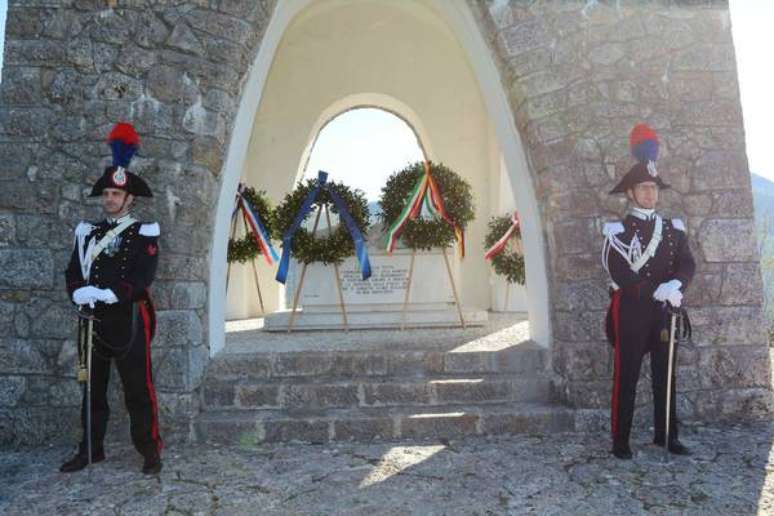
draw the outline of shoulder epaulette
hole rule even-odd
[[[682,219],[676,218],[672,218],[671,221],[673,228],[680,231],[685,232],[686,228],[684,223]]]
[[[624,225],[620,222],[611,222],[605,223],[603,227],[602,232],[605,237],[609,237],[612,235],[616,235],[625,231]]]
[[[151,223],[145,223],[141,224],[139,231],[140,235],[148,237],[158,237],[160,234],[160,227],[158,223],[155,222]]]
[[[81,237],[85,237],[91,233],[95,226],[92,224],[87,222],[81,221],[76,227],[74,231],[76,237],[80,236]]]

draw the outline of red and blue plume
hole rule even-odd
[[[655,162],[658,156],[659,147],[659,143],[657,135],[654,130],[644,123],[638,123],[632,130],[630,134],[630,149],[633,156],[638,162],[643,163]]]
[[[139,147],[139,137],[131,124],[127,123],[119,122],[114,127],[108,137],[108,142],[112,150],[113,162],[113,166],[127,168],[132,158]]]

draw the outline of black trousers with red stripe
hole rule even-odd
[[[669,346],[662,338],[663,329],[669,331],[669,317],[663,305],[648,298],[643,300],[625,295],[619,290],[613,294],[609,316],[611,320],[615,352],[611,416],[611,427],[614,446],[628,445],[631,431],[637,387],[643,357],[650,352],[652,388],[654,405],[654,425],[656,438],[663,439],[666,426],[666,399]],[[673,370],[671,389],[670,422],[670,440],[677,437],[678,427],[676,415],[675,390],[675,375]]]
[[[131,342],[122,346],[113,346],[105,339],[96,338],[92,357],[91,400],[92,450],[102,450],[110,412],[107,396],[111,361],[115,362],[122,384],[125,397],[125,402],[130,418],[130,429],[132,442],[139,453],[146,457],[160,453],[163,446],[158,427],[158,406],[156,394],[152,379],[152,370],[150,349],[152,334],[152,323],[150,314],[144,303],[140,303],[133,319],[136,326]],[[81,452],[85,453],[87,448],[86,385],[84,385],[81,415],[83,430],[83,435],[80,445]],[[107,332],[110,328],[101,328],[102,332]]]

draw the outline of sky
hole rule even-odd
[[[348,112],[336,118],[323,129],[313,150],[307,170],[314,176],[317,169],[328,170],[337,179],[364,190],[370,200],[378,199],[378,187],[389,172],[398,170],[409,161],[419,159],[421,155],[412,133],[401,120],[379,110],[365,109]],[[774,181],[774,153],[768,149],[773,145],[767,140],[774,134],[772,127],[774,119],[774,68],[771,58],[774,46],[774,0],[730,0],[732,30],[736,52],[750,171]],[[0,0],[0,48],[4,40],[7,0]],[[3,58],[0,51],[0,71]]]
[[[413,131],[403,120],[392,114],[382,110],[373,108],[363,108],[348,111],[336,117],[321,130],[313,148],[305,172],[305,177],[316,177],[318,169],[329,172],[329,180],[340,181],[353,188],[358,188],[364,191],[369,202],[379,201],[381,189],[390,174],[403,168],[408,163],[422,160],[423,156]]]
[[[731,0],[731,23],[736,53],[745,128],[747,151],[750,171],[774,181],[774,152],[768,138],[774,136],[772,125],[774,121],[774,66],[772,66],[772,53],[774,49],[774,0]]]

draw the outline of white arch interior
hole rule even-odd
[[[481,131],[491,131],[497,148],[487,159],[499,168],[503,164],[511,185],[516,185],[512,197],[522,216],[522,231],[527,263],[527,282],[530,294],[527,299],[531,337],[541,345],[548,346],[550,339],[550,316],[548,302],[548,286],[544,245],[538,208],[523,149],[500,78],[489,49],[468,6],[461,0],[421,0],[397,3],[380,0],[368,0],[354,5],[406,11],[442,32],[446,31],[459,47],[476,85],[487,120],[485,126],[475,128],[464,135],[455,145],[464,145],[464,139]],[[263,100],[271,94],[270,73],[283,65],[275,57],[288,28],[300,18],[325,14],[327,10],[335,9],[352,2],[337,0],[287,0],[278,4],[246,81],[224,163],[223,178],[214,224],[213,246],[210,253],[209,326],[210,352],[215,355],[224,345],[226,240],[228,236],[231,206],[237,184],[247,169],[270,173],[271,152],[258,156],[249,152],[255,138],[275,139],[274,148],[281,148],[283,138],[299,138],[298,134],[267,134],[266,128],[278,126],[276,117],[268,116],[263,119],[265,126],[261,126],[260,114]],[[285,173],[289,181],[302,168],[315,137],[327,120],[349,107],[373,105],[396,112],[414,128],[424,145],[428,156],[433,160],[435,147],[446,148],[450,142],[435,144],[432,136],[436,132],[423,125],[430,118],[414,111],[433,103],[433,98],[426,98],[421,102],[405,102],[392,95],[350,92],[330,99],[324,109],[317,108],[315,120],[300,137],[302,144],[298,146],[294,171]],[[486,178],[478,190],[482,196],[490,197],[495,186]],[[488,214],[479,214],[477,223],[484,228]],[[446,102],[445,107],[452,113],[461,106]],[[471,241],[482,239],[473,227]],[[253,166],[256,160],[266,160],[263,166]],[[294,98],[294,91],[285,91],[286,98]],[[355,85],[361,92],[374,90]],[[417,57],[407,52],[405,58],[411,60]],[[444,95],[438,94],[439,103]]]

